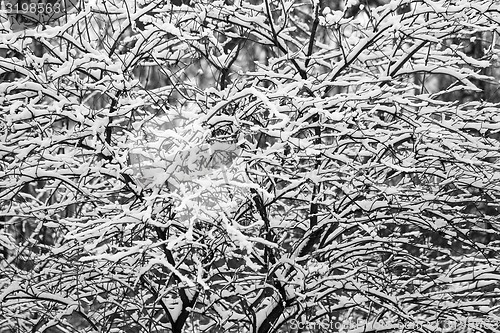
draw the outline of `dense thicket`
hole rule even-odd
[[[500,155],[497,86],[499,4],[491,1],[393,1],[389,2],[281,1],[113,1],[85,2],[67,15],[47,24],[13,26],[5,19],[0,37],[0,321],[3,332],[154,332],[211,331],[268,333],[300,328],[328,332],[349,323],[351,331],[440,332],[443,325],[459,331],[498,332],[499,229]]]

